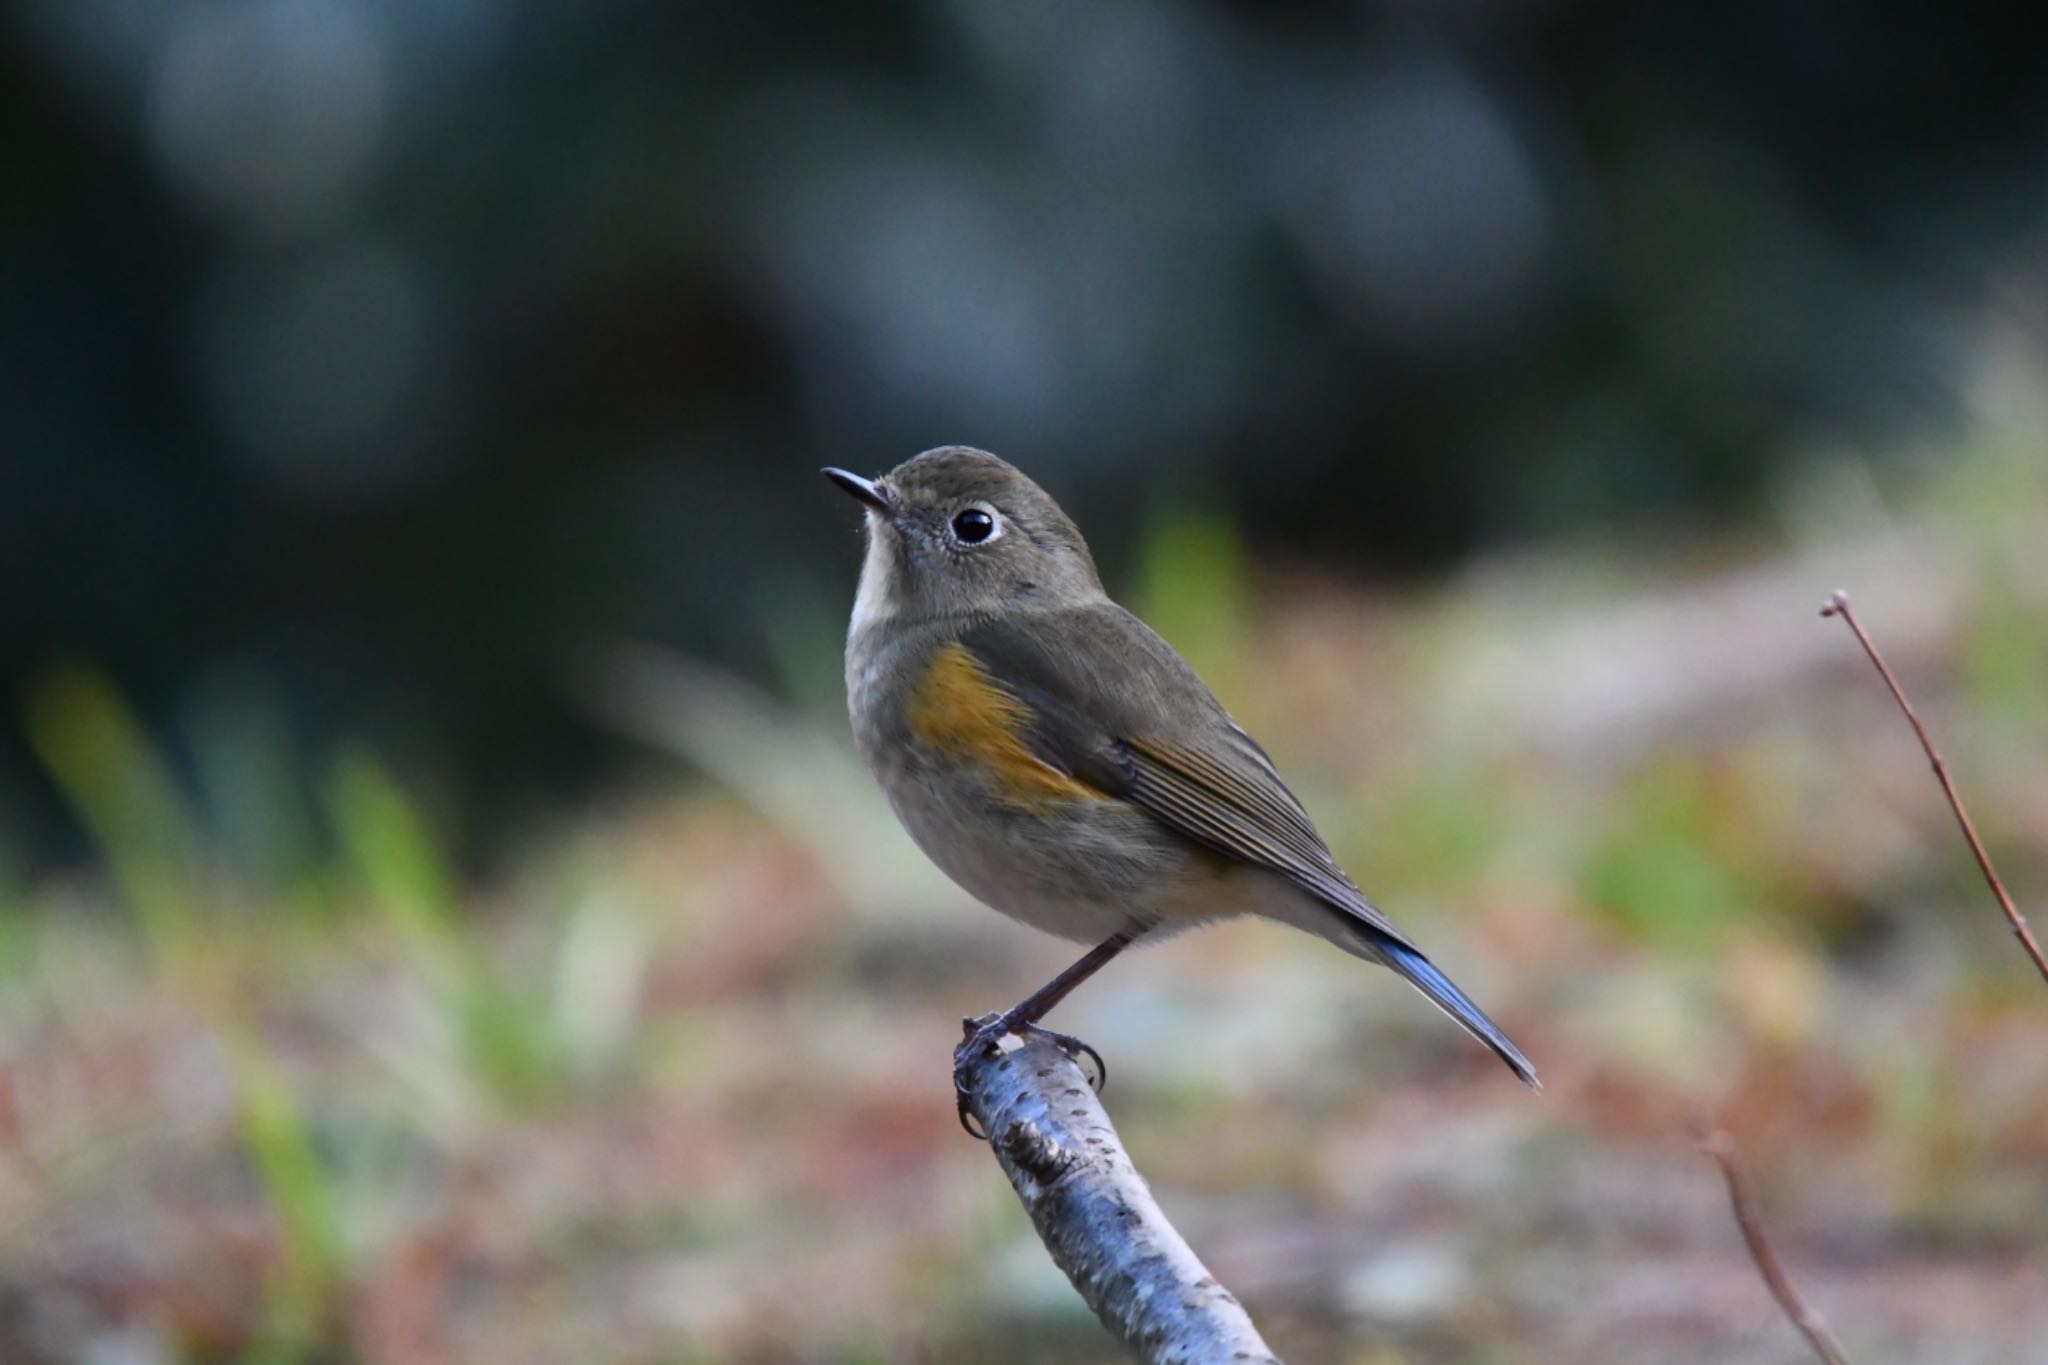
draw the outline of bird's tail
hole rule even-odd
[[[1415,949],[1386,937],[1375,936],[1373,946],[1380,958],[1489,1048],[1532,1090],[1541,1091],[1541,1085],[1530,1062],[1494,1023],[1451,982],[1446,975]]]

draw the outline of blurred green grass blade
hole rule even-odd
[[[514,1103],[529,1103],[546,1095],[557,1076],[555,1040],[548,1011],[481,970],[469,978],[461,995],[464,1035],[476,1063],[495,1094]]]
[[[282,1256],[266,1287],[267,1326],[256,1360],[302,1360],[318,1338],[345,1277],[345,1249],[334,1187],[315,1147],[297,1101],[281,1071],[256,1039],[231,1037],[226,1043],[237,1089],[243,1138],[279,1230]]]
[[[557,1049],[548,1025],[548,1012],[507,985],[462,921],[450,872],[422,817],[384,769],[366,755],[351,752],[338,760],[329,787],[331,809],[354,870],[375,908],[395,930],[414,964],[457,1026],[469,1057],[496,1095],[522,1102],[536,1097],[554,1079]]]
[[[66,662],[42,671],[27,690],[24,724],[29,743],[90,834],[156,949],[163,951],[190,939],[192,931],[190,900],[200,879],[199,846],[190,816],[174,780],[110,677],[100,668],[81,662]]]
[[[338,831],[353,868],[379,910],[405,938],[410,949],[429,961],[436,971],[454,971],[467,951],[455,915],[450,875],[420,816],[382,767],[361,753],[348,753],[337,762],[329,787],[330,803]]]

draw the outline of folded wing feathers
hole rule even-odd
[[[1216,851],[1277,872],[1325,902],[1398,943],[1407,941],[1347,878],[1276,774],[1267,778],[1271,786],[1264,789],[1207,756],[1143,741],[1125,741],[1123,746],[1136,760],[1129,798],[1166,823]]]

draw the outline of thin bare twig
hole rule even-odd
[[[1210,1275],[1155,1202],[1076,1063],[1043,1035],[1034,1032],[1027,1038],[1007,1037],[999,1048],[961,1049],[955,1060],[955,1082],[966,1110],[976,1119],[1053,1259],[1104,1324],[1138,1359],[1154,1365],[1280,1365],[1235,1297]]]
[[[2028,925],[1999,878],[1941,758],[1928,733],[1887,664],[1851,608],[1846,592],[1836,591],[1821,609],[1822,617],[1840,616],[1847,624],[1874,665],[1912,727],[1940,783],[1956,819],[1986,881],[1998,901],[2014,933],[2044,979],[2048,982],[2048,961]]]
[[[1725,1179],[1734,1215],[1749,1251],[1774,1299],[1825,1365],[1847,1365],[1847,1358],[1820,1315],[1806,1304],[1789,1279],[1761,1225],[1733,1137],[1718,1127],[1698,1139],[1700,1148],[1717,1162]]]

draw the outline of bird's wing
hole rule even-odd
[[[1390,966],[1494,1051],[1528,1086],[1540,1088],[1531,1064],[1507,1036],[1371,904],[1343,872],[1262,749],[1230,717],[1178,653],[1135,617],[1110,603],[1043,616],[1027,614],[975,626],[958,640],[982,679],[1002,697],[1008,732],[1053,775],[1100,795],[1129,802],[1181,836],[1226,857],[1280,874],[1332,909],[1342,930],[1333,941]]]
[[[1300,804],[1258,744],[1239,728],[1182,657],[1135,616],[1106,604],[1045,616],[1026,614],[976,625],[959,639],[991,683],[1017,702],[1024,740],[1045,764],[1105,795],[1130,802],[1174,832],[1221,855],[1282,875],[1322,901],[1402,947],[1409,942],[1344,874]]]

